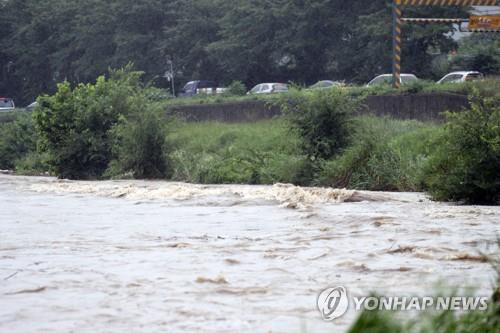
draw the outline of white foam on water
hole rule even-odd
[[[306,188],[283,184],[268,186],[225,185],[215,186],[149,181],[76,182],[45,178],[0,175],[0,328],[9,332],[195,332],[345,332],[358,315],[352,311],[333,323],[323,322],[316,308],[316,296],[327,287],[344,286],[354,295],[413,295],[426,296],[447,291],[433,287],[442,281],[451,289],[474,286],[478,295],[491,295],[494,270],[485,259],[498,256],[496,238],[500,229],[500,207],[465,207],[429,201],[425,195],[416,193],[376,193],[323,188]]]

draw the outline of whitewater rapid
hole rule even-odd
[[[500,230],[500,207],[461,206],[431,202],[425,195],[416,193],[377,193],[317,188],[304,188],[283,184],[273,186],[199,185],[153,181],[74,182],[46,178],[0,175],[0,331],[13,332],[345,332],[357,315],[353,311],[332,323],[322,321],[316,306],[317,294],[327,287],[344,286],[354,295],[380,294],[426,296],[471,286],[476,287],[469,292],[479,295],[491,295],[495,275],[487,257],[498,257],[497,236]]]

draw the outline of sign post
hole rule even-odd
[[[401,38],[402,40],[402,25],[404,21],[412,23],[458,23],[464,19],[404,19],[402,13],[403,6],[438,6],[442,7],[447,6],[467,7],[474,6],[500,6],[500,0],[394,0],[392,7],[393,35],[393,86],[398,89],[401,85],[401,69],[402,47]],[[470,17],[469,32],[487,32],[491,31],[496,32],[500,31],[500,16],[474,16]]]
[[[393,87],[399,90],[401,83],[401,61],[402,45],[401,41],[402,35],[402,10],[400,4],[400,0],[396,0],[393,4]]]

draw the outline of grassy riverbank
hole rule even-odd
[[[210,122],[200,123],[186,123],[178,120],[167,126],[166,134],[170,179],[185,182],[212,184],[258,184],[291,183],[303,185],[312,185],[345,187],[359,189],[382,190],[417,191],[422,190],[420,171],[430,152],[427,142],[440,131],[437,125],[375,117],[360,117],[355,119],[356,132],[351,144],[342,154],[331,160],[313,160],[303,152],[299,135],[284,118],[253,123],[231,124]],[[49,172],[49,168],[43,161],[43,156],[36,156],[36,135],[32,127],[30,118],[25,116],[18,121],[1,127],[0,152],[5,158],[1,161],[3,169],[15,169],[18,174],[33,174]]]
[[[74,179],[144,178],[167,179],[197,183],[234,184],[264,184],[283,183],[387,191],[429,191],[435,199],[475,203],[495,204],[500,202],[500,183],[498,171],[500,167],[500,108],[495,90],[471,90],[471,110],[447,115],[448,122],[443,125],[368,116],[355,116],[365,93],[342,89],[302,92],[297,90],[275,97],[284,115],[278,119],[245,124],[187,123],[172,118],[164,119],[164,103],[152,97],[156,91],[140,86],[140,73],[125,70],[113,71],[109,80],[101,76],[95,84],[72,87],[67,83],[61,84],[56,95],[39,97],[39,105],[33,114],[20,115],[16,121],[0,125],[0,169],[13,169],[22,174],[50,173],[58,177]]]
[[[360,117],[355,119],[357,129],[351,145],[336,158],[329,160],[313,160],[305,155],[301,148],[301,141],[299,136],[285,119],[280,119],[248,124],[194,123],[179,123],[168,136],[168,141],[172,144],[171,163],[175,180],[199,183],[216,183],[271,184],[279,182],[307,185],[329,186],[373,190],[418,191],[423,190],[421,169],[431,151],[428,144],[440,131],[439,126],[415,121],[405,121],[386,118]]]
[[[307,158],[300,151],[300,138],[289,129],[287,122],[283,118],[255,123],[239,124],[207,123],[178,123],[172,127],[166,141],[171,143],[172,150],[170,157],[172,172],[172,179],[196,183],[210,183],[271,184],[279,182],[290,183],[305,183],[309,180],[303,174],[307,168]]]

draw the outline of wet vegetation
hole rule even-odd
[[[126,69],[112,72],[108,78],[100,77],[95,84],[82,84],[72,88],[69,83],[60,84],[56,95],[39,97],[39,104],[32,117],[26,113],[13,122],[0,125],[0,169],[15,169],[18,173],[29,174],[49,173],[62,178],[81,179],[132,178],[161,178],[198,183],[241,184],[264,184],[283,183],[387,191],[427,191],[437,200],[487,204],[499,204],[500,181],[500,108],[493,84],[455,85],[461,89],[471,91],[471,110],[448,115],[446,125],[358,115],[356,111],[366,92],[359,88],[335,89],[323,91],[294,90],[273,99],[284,111],[285,115],[277,119],[248,124],[186,123],[177,119],[166,119],[164,113],[165,101],[157,89],[143,86],[140,80],[141,73]],[[242,84],[234,83],[234,91],[240,89]],[[379,87],[379,92],[392,88]]]
[[[488,260],[495,268],[497,277],[496,286],[490,299],[487,310],[483,311],[479,310],[467,311],[460,313],[453,311],[426,311],[417,315],[415,318],[409,319],[400,313],[380,310],[368,311],[363,312],[349,330],[348,333],[362,333],[366,332],[375,333],[481,333],[495,333],[500,331],[500,268],[498,259],[490,258]],[[500,246],[500,242],[497,241],[498,246]]]
[[[143,89],[139,81],[141,73],[131,71],[127,68],[112,72],[109,79],[100,76],[95,84],[80,84],[73,89],[67,81],[59,85],[57,93],[51,96],[43,96],[38,99],[39,104],[33,115],[36,131],[39,136],[38,145],[39,151],[48,154],[47,164],[50,172],[62,178],[79,179],[102,179],[110,168],[109,174],[115,174],[121,171],[125,173],[130,172],[137,177],[158,177],[165,176],[164,146],[165,140],[160,123],[155,116],[161,109],[151,96],[151,89]]]
[[[482,98],[476,95],[472,97],[471,109],[467,112],[448,114],[448,121],[444,129],[443,134],[435,143],[435,153],[430,156],[429,162],[424,167],[425,181],[428,189],[435,199],[440,200],[463,201],[467,203],[500,203],[500,102],[492,98]]]
[[[301,141],[298,135],[289,129],[287,122],[281,119],[250,124],[194,123],[178,123],[168,136],[168,140],[174,147],[171,157],[174,180],[185,181],[197,183],[217,183],[262,184],[285,183],[308,184],[311,178],[309,161],[300,149]]]

